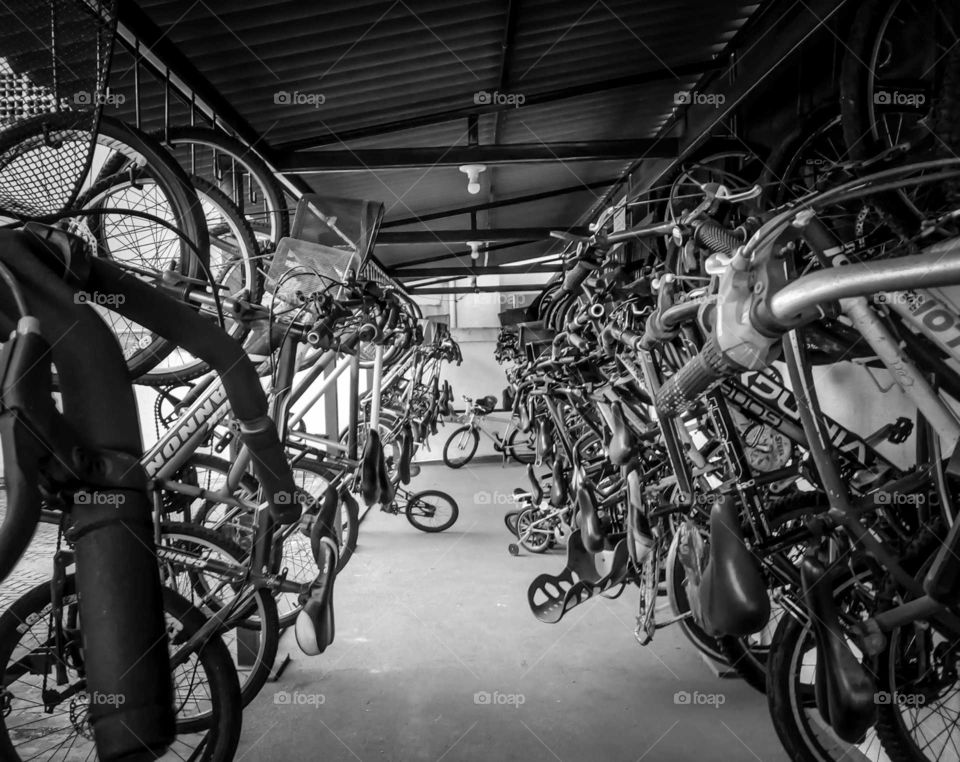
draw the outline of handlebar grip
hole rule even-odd
[[[566,336],[567,343],[579,352],[588,352],[590,348],[589,342],[581,335],[574,333],[568,333]]]
[[[559,291],[567,294],[575,292],[596,268],[594,264],[579,259],[576,264],[569,270],[565,272],[563,283]]]
[[[714,337],[711,336],[699,353],[684,364],[677,373],[665,382],[656,395],[655,405],[659,415],[663,417],[671,417],[680,413],[716,384],[737,371],[739,369],[724,357]]]
[[[743,242],[734,233],[713,220],[708,219],[698,225],[694,232],[696,242],[714,252],[732,254]]]

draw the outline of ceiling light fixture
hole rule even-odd
[[[483,241],[468,241],[467,244],[470,248],[471,252],[470,252],[472,260],[475,262],[479,259],[480,250],[484,243]]]
[[[467,189],[470,194],[478,194],[481,187],[479,181],[479,174],[487,169],[486,165],[480,164],[470,164],[460,166],[459,170],[467,175],[468,179],[468,184]]]

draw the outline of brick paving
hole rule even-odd
[[[8,578],[0,586],[0,612],[6,610],[10,604],[36,585],[50,579],[52,568],[52,560],[56,547],[57,527],[45,524],[40,524],[29,548]],[[5,519],[6,509],[6,492],[0,489],[0,523]]]

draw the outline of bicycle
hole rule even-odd
[[[463,419],[467,424],[452,431],[443,448],[443,460],[448,467],[456,469],[467,465],[473,458],[478,448],[481,433],[492,441],[495,451],[502,453],[504,461],[510,458],[524,464],[533,462],[534,454],[530,437],[521,431],[516,420],[512,418],[507,428],[502,434],[498,432],[490,434],[484,425],[487,416],[496,408],[497,400],[495,396],[489,395],[476,400],[464,395],[467,406]]]

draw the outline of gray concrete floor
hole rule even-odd
[[[357,553],[338,579],[336,590],[337,635],[335,643],[321,657],[303,657],[289,632],[280,647],[294,658],[279,681],[268,686],[244,713],[244,729],[238,760],[321,760],[325,762],[387,760],[534,760],[622,760],[626,762],[672,760],[785,760],[768,717],[765,698],[738,680],[716,678],[676,627],[660,631],[651,647],[639,647],[632,635],[638,592],[629,588],[619,600],[594,599],[573,610],[557,625],[540,624],[527,609],[526,590],[535,575],[560,572],[566,560],[560,552],[512,557],[507,552],[509,537],[502,522],[512,488],[525,484],[522,469],[482,464],[454,472],[442,466],[426,466],[412,485],[417,489],[437,488],[451,493],[460,504],[460,520],[447,532],[432,536],[413,529],[403,517],[372,511],[362,525]],[[681,690],[711,703],[678,704],[675,695]]]

